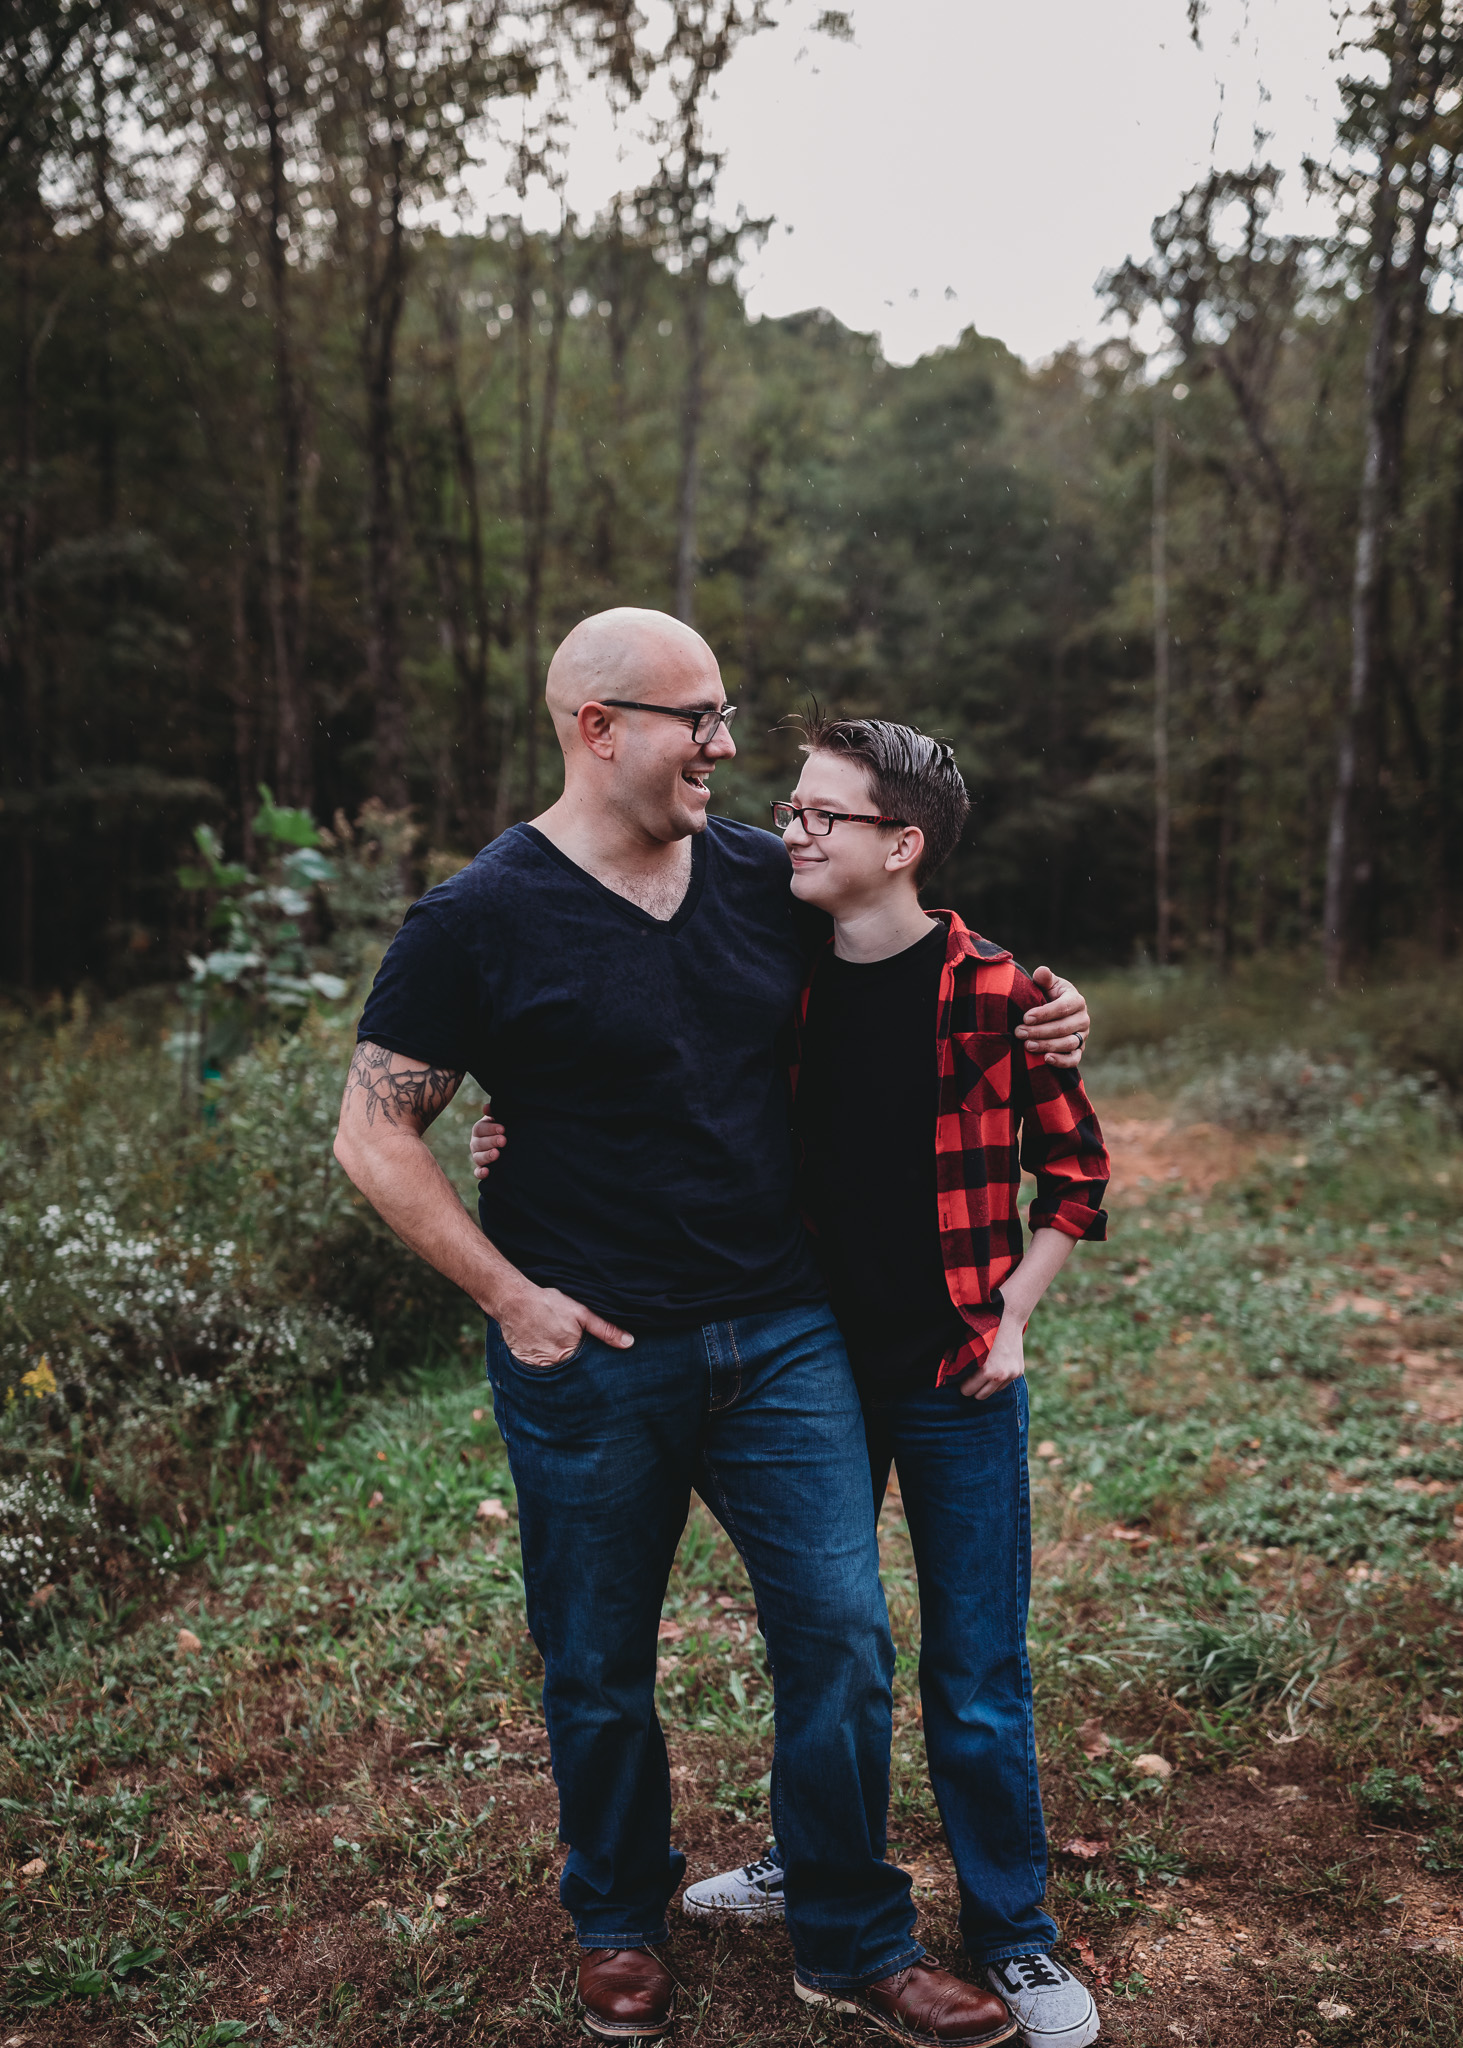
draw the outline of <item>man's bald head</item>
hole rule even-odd
[[[549,667],[545,697],[561,743],[568,752],[575,738],[577,714],[586,702],[617,696],[650,702],[682,703],[699,689],[719,704],[721,687],[718,664],[708,644],[691,627],[663,613],[648,609],[621,606],[582,620],[558,647]]]

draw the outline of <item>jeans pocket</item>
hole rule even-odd
[[[553,1380],[565,1373],[582,1357],[591,1340],[587,1331],[583,1331],[578,1345],[563,1359],[547,1366],[539,1367],[520,1359],[508,1346],[497,1323],[489,1321],[490,1341],[495,1341],[502,1358],[517,1378],[533,1381]]]

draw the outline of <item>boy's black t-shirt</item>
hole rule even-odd
[[[806,948],[790,897],[788,855],[774,834],[716,817],[692,843],[691,885],[675,917],[661,922],[594,880],[530,825],[515,826],[413,907],[382,962],[357,1035],[426,1063],[469,1073],[490,1096],[509,1140],[480,1190],[480,1221],[492,1244],[536,1283],[560,1289],[630,1331],[678,1328],[820,1300],[824,1293],[796,1206],[786,1080],[791,1015],[801,986]]]
[[[897,956],[868,964],[845,961],[826,948],[815,971],[804,1028],[795,1113],[803,1160],[803,1203],[816,1228],[819,1259],[862,1392],[875,1398],[933,1387],[944,1352],[966,1335],[966,1326],[949,1298],[939,1239],[935,1142],[938,1082],[936,1044],[938,990],[948,940],[943,924]]]

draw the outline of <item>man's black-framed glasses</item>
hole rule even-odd
[[[804,832],[811,837],[828,836],[835,822],[864,822],[876,825],[905,828],[909,821],[898,818],[864,814],[838,813],[819,808],[806,809],[785,801],[771,804],[774,827],[784,833],[795,819],[799,821]]]
[[[730,727],[736,715],[737,706],[725,703],[719,708],[683,708],[642,703],[629,700],[604,698],[597,700],[607,706],[630,709],[674,717],[690,723],[693,742],[702,746],[713,738],[720,727]]]

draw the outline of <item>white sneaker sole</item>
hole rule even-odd
[[[864,2018],[892,2037],[907,2044],[928,2044],[928,2048],[993,2048],[1014,2038],[1018,2030],[1014,2017],[1005,2028],[987,2033],[941,2039],[932,2034],[923,2034],[865,2004],[808,1986],[795,1976],[794,1987],[797,1998],[810,2005],[830,2007],[834,2012]]]
[[[1055,2031],[1029,2031],[1017,2024],[1025,2048],[1086,2048],[1099,2037],[1100,2019],[1095,2003],[1089,1994],[1088,2012],[1081,2020],[1066,2028]]]
[[[682,1910],[691,1917],[713,1919],[733,1919],[751,1923],[781,1921],[786,1917],[782,1899],[768,1899],[744,1903],[731,1902],[703,1903],[687,1894],[682,1897]]]

